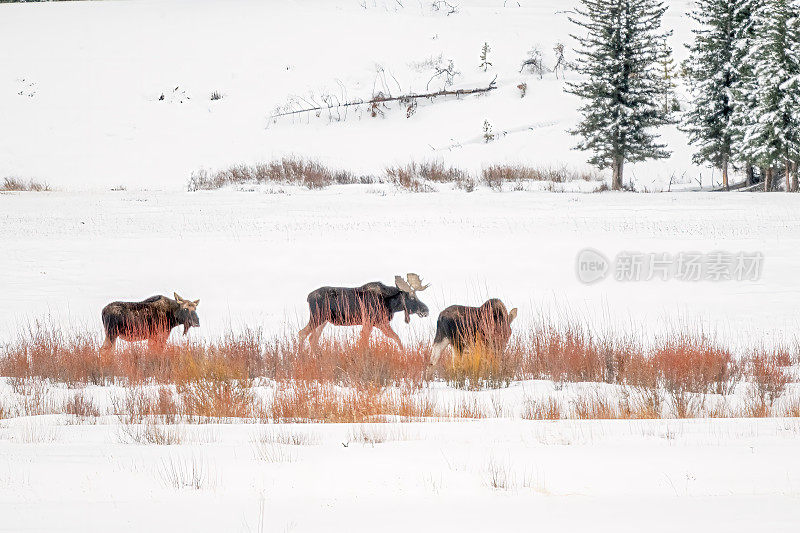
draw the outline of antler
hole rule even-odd
[[[395,282],[398,289],[405,292],[410,293],[415,292],[411,285],[405,281],[402,277],[398,275],[399,276],[395,276]]]
[[[423,291],[428,288],[431,284],[422,285],[422,280],[417,274],[413,273],[408,273],[407,276],[408,284],[412,287],[414,291]]]

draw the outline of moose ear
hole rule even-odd
[[[174,296],[175,300],[179,303],[182,303],[184,301],[175,291]]]
[[[518,309],[517,308],[513,308],[509,313],[509,324],[516,318],[518,311]]]
[[[200,300],[198,299],[193,302],[193,304],[195,307],[199,306],[199,304]]]

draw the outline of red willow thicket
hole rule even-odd
[[[459,388],[500,387],[521,379],[548,379],[560,384],[567,382],[608,382],[642,388],[662,388],[677,396],[705,393],[728,394],[743,380],[751,381],[764,401],[771,404],[783,391],[790,378],[785,367],[798,362],[797,351],[758,348],[738,355],[706,336],[680,333],[665,336],[648,346],[634,336],[593,335],[588,327],[568,323],[544,322],[514,337],[500,357],[492,350],[478,348],[455,359],[445,354],[434,369],[428,366],[430,351],[428,343],[418,342],[401,349],[376,334],[368,344],[362,345],[354,340],[333,339],[322,342],[315,352],[299,348],[295,339],[287,336],[267,338],[251,330],[206,343],[169,344],[163,349],[148,350],[146,344],[119,343],[115,352],[101,355],[96,337],[90,334],[70,334],[55,328],[33,327],[0,351],[0,376],[15,378],[39,378],[74,386],[89,384],[133,385],[147,383],[173,384],[188,390],[192,384],[203,381],[232,383],[236,387],[246,387],[259,377],[280,382],[328,383],[348,387],[419,387],[430,379],[444,379]]]

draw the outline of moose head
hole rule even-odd
[[[178,305],[174,312],[175,318],[179,324],[183,324],[184,328],[184,335],[186,335],[191,327],[200,327],[200,322],[196,310],[199,304],[200,299],[193,301],[182,299],[177,293],[174,293],[174,298]]]
[[[420,277],[416,274],[412,273],[408,273],[405,280],[399,275],[395,277],[396,288],[400,289],[400,306],[403,310],[405,315],[405,322],[410,323],[410,314],[416,314],[422,317],[429,316],[429,310],[427,306],[419,300],[417,293],[426,290],[430,284],[423,285]]]

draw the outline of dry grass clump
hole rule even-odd
[[[331,382],[347,386],[403,386],[420,387],[424,379],[429,355],[427,346],[420,343],[409,345],[402,349],[398,348],[394,342],[378,337],[370,340],[365,346],[351,339],[340,340],[334,339],[321,342],[313,354],[308,348],[300,349],[293,340],[279,339],[270,342],[265,351],[266,376],[279,381],[296,380],[302,381]]]
[[[440,374],[452,387],[476,390],[484,388],[497,388],[507,386],[520,375],[522,353],[518,345],[504,353],[500,353],[478,341],[474,346],[462,353],[456,354],[452,357],[444,357],[444,368]]]
[[[527,398],[523,406],[521,417],[527,420],[559,420],[565,418],[561,404],[554,398],[551,397],[545,400],[538,400]]]
[[[275,427],[267,430],[258,436],[256,440],[260,442],[296,446],[301,446],[316,445],[321,443],[321,438],[319,434],[310,431],[294,429],[290,429],[285,427]]]
[[[77,391],[65,401],[63,412],[76,416],[80,418],[99,417],[100,415],[100,411],[91,398],[84,391]]]
[[[687,335],[671,336],[657,345],[652,356],[653,365],[665,388],[670,391],[680,391],[696,393],[709,393],[726,394],[731,392],[741,378],[742,370],[728,349],[716,345],[705,337],[695,338]]]
[[[594,171],[584,171],[572,169],[566,166],[536,167],[518,164],[514,165],[502,164],[496,164],[484,168],[481,173],[482,181],[494,189],[501,188],[504,183],[531,181],[562,183],[574,181],[598,181],[603,178]]]
[[[615,419],[620,418],[620,413],[618,407],[609,398],[603,397],[598,394],[592,394],[590,395],[582,395],[575,400],[573,410],[575,418],[580,419]]]
[[[184,441],[184,432],[182,427],[177,425],[164,425],[149,419],[142,424],[122,424],[119,428],[119,441],[126,444],[134,444],[147,445],[151,444],[163,446],[178,445]]]
[[[454,183],[458,188],[470,191],[474,190],[476,184],[474,178],[468,173],[460,169],[445,166],[443,162],[426,162],[420,163],[412,162],[402,166],[388,167],[385,171],[385,180],[403,189],[415,192],[429,192],[433,190],[430,183]]]
[[[394,420],[417,420],[427,418],[438,418],[459,417],[465,413],[469,419],[482,417],[475,407],[467,402],[461,402],[451,408],[440,408],[432,398],[418,394],[412,389],[405,387],[385,390],[372,386],[343,388],[329,383],[298,382],[296,383],[278,383],[273,400],[264,407],[261,417],[264,421],[304,423],[313,422],[350,423],[383,422]]]
[[[161,468],[159,472],[162,481],[166,486],[177,490],[188,489],[199,490],[210,487],[214,481],[214,476],[211,469],[202,458],[193,455],[190,457],[170,457],[162,461]]]
[[[288,185],[298,185],[313,189],[319,189],[335,184],[343,184],[364,183],[371,182],[368,178],[358,177],[348,171],[332,170],[319,162],[296,157],[285,157],[279,160],[251,165],[241,164],[232,166],[226,169],[210,172],[206,170],[195,171],[190,178],[188,186],[188,191],[207,190],[215,190],[229,185],[274,183]]]
[[[183,408],[172,389],[164,386],[159,387],[154,395],[153,390],[138,386],[134,386],[125,389],[125,395],[121,398],[112,398],[112,405],[114,413],[118,415],[125,424],[139,424],[149,420],[154,420],[166,424],[176,424],[183,418]]]
[[[0,185],[0,191],[7,192],[15,191],[16,192],[46,192],[51,190],[48,184],[32,180],[25,181],[16,177],[6,177]]]

